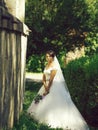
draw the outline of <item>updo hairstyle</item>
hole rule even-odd
[[[55,56],[55,52],[51,50],[47,51],[46,54],[50,54],[48,55],[54,58]]]

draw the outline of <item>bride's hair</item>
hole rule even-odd
[[[45,53],[50,55],[49,56],[53,57],[54,59],[55,55],[55,52],[52,50],[50,50]]]

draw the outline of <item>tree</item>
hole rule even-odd
[[[25,18],[26,23],[32,31],[29,37],[28,44],[28,52],[27,54],[28,56],[32,54],[33,53],[39,53],[37,54],[44,52],[48,49],[54,48],[55,51],[58,52],[62,50],[69,50],[76,46],[80,46],[85,44],[84,43],[86,37],[89,32],[93,32],[95,33],[98,29],[97,27],[98,23],[98,15],[97,0],[59,0],[40,0],[27,0],[26,5],[26,20]]]

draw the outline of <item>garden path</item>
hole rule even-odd
[[[36,73],[26,72],[25,77],[27,82],[28,81],[32,81],[41,82],[42,80],[42,73]]]

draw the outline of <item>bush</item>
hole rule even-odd
[[[72,98],[76,104],[77,106],[80,110],[85,115],[89,109],[90,108],[94,107],[97,104],[96,99],[98,87],[98,55],[93,55],[95,56],[87,57],[83,57],[79,59],[72,61],[68,64],[64,70],[64,74],[69,90],[71,94]]]
[[[43,71],[45,62],[44,61],[44,56],[42,55],[32,55],[32,57],[31,55],[27,61],[26,67],[26,71],[31,72],[42,72]]]
[[[98,54],[98,33],[94,33],[90,32],[85,40],[85,54],[89,56],[91,55]]]

